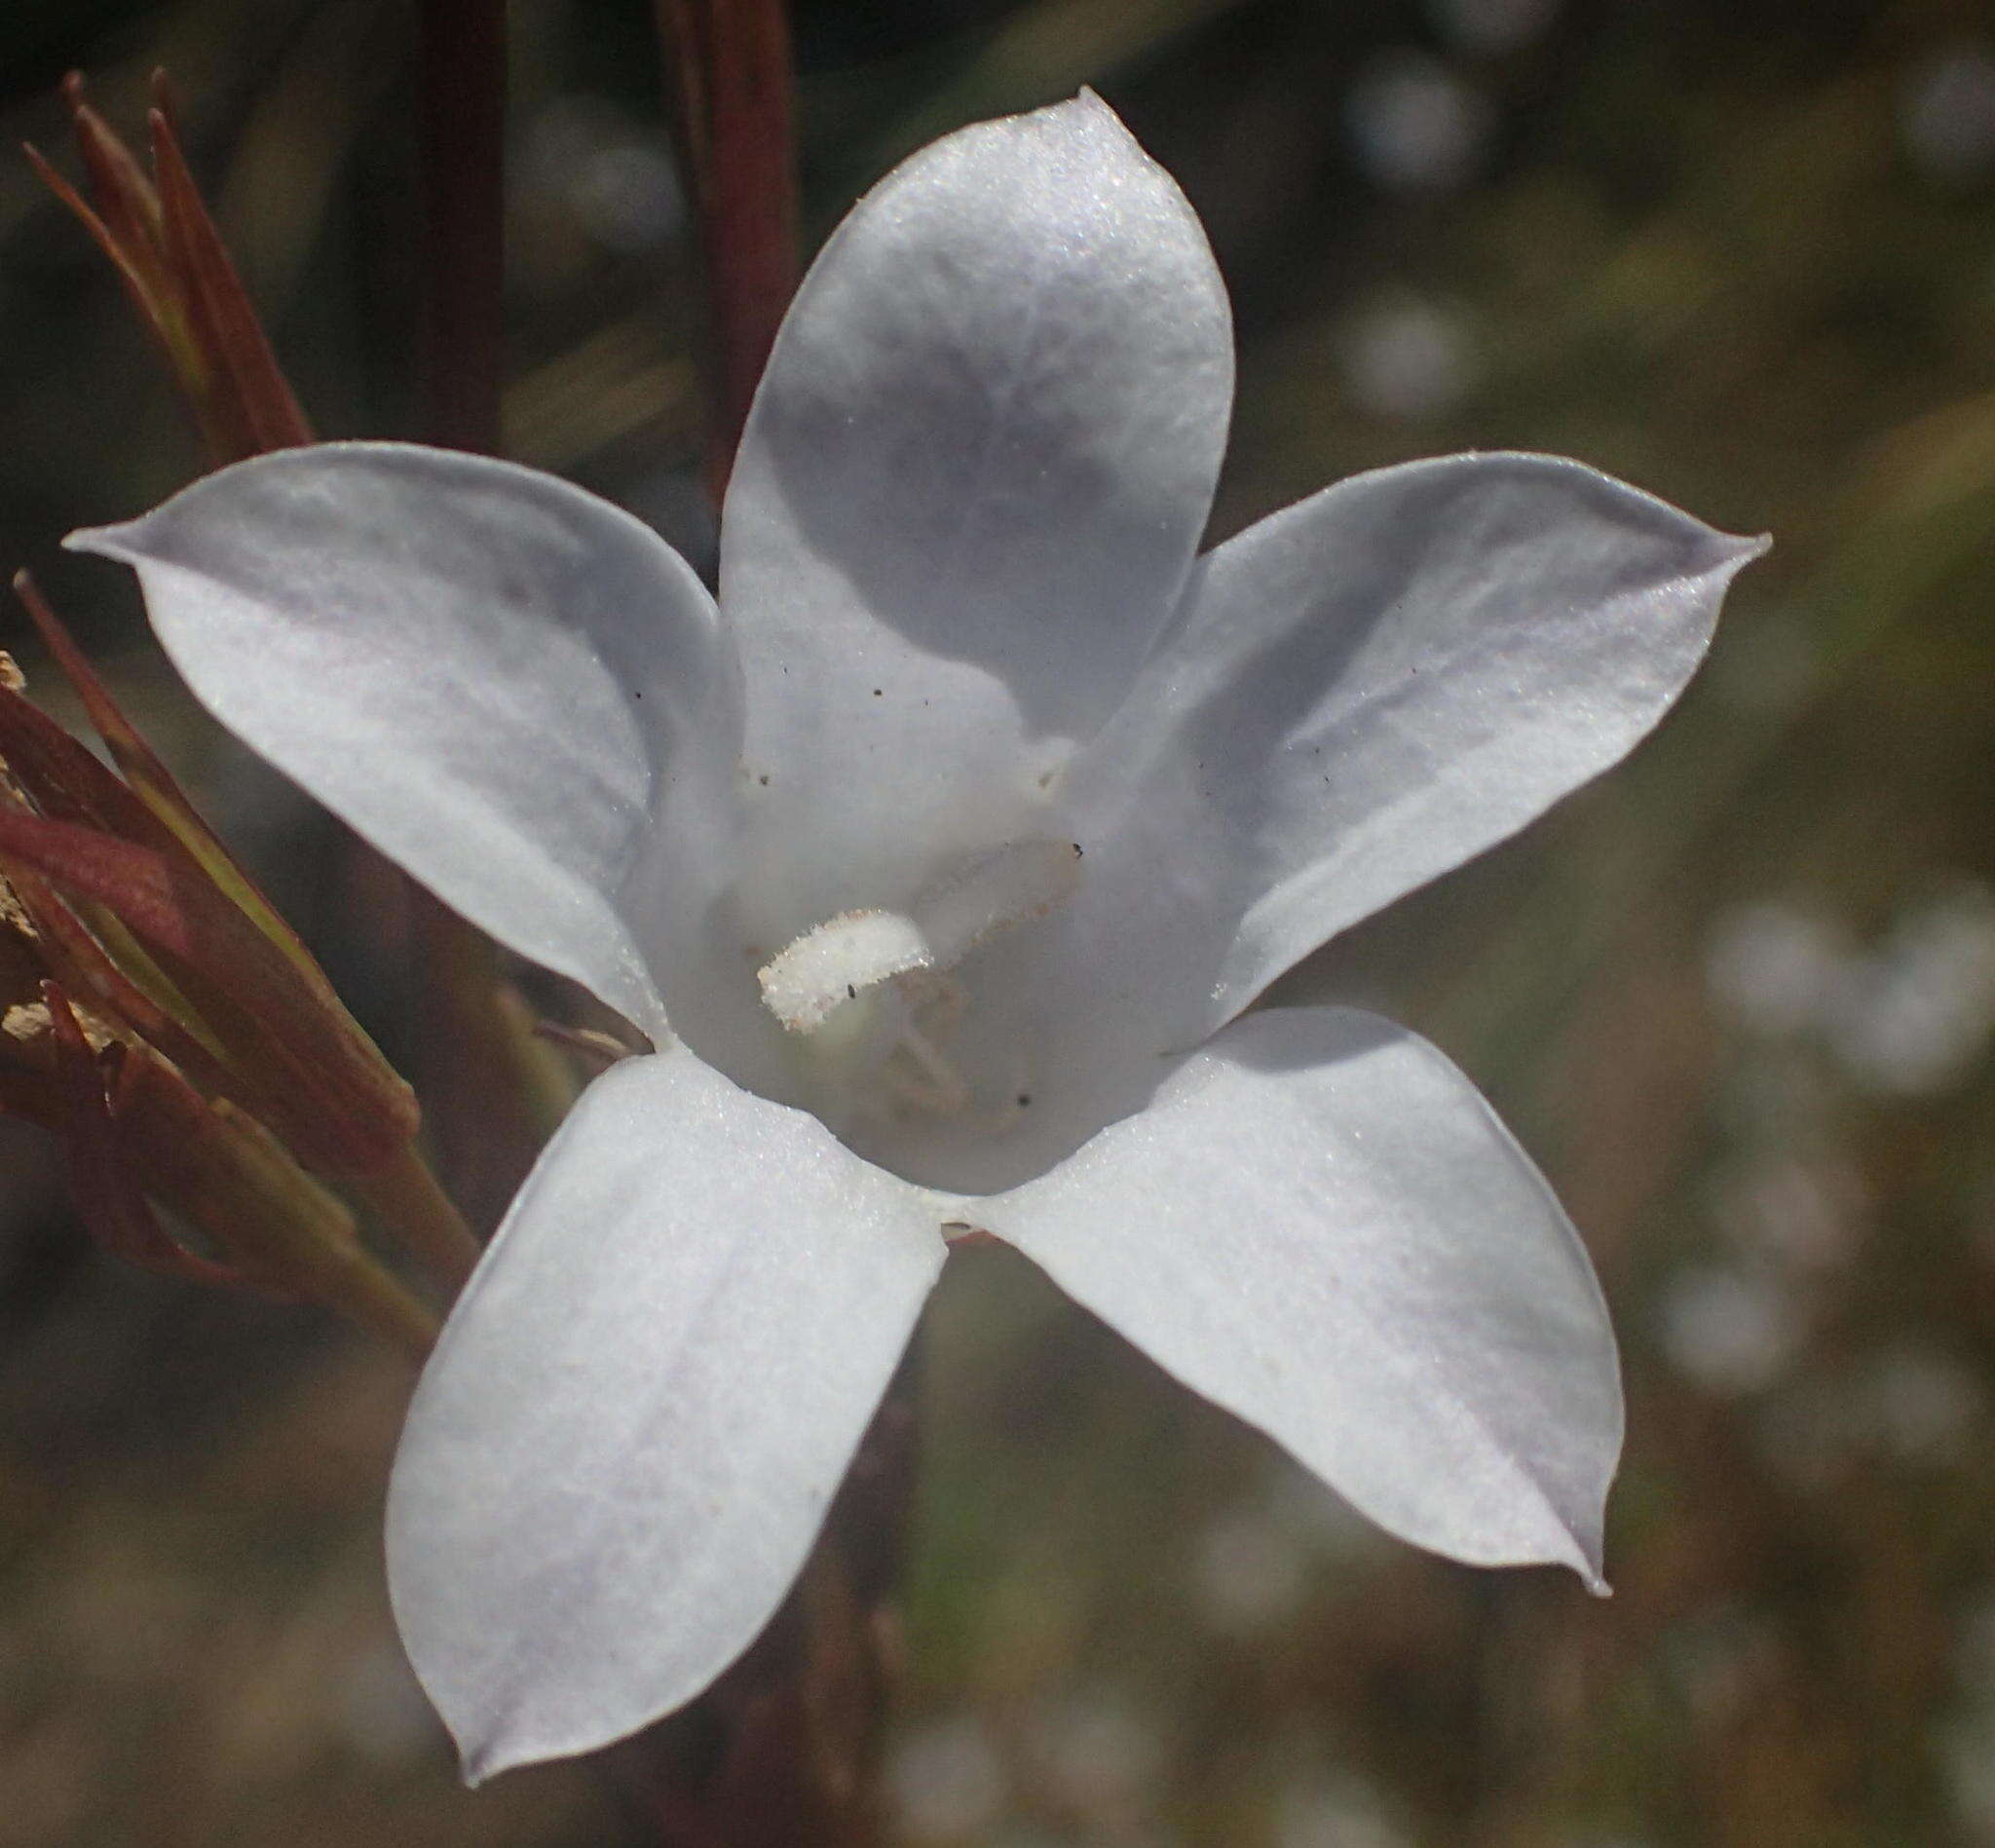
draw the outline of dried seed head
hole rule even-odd
[[[33,940],[39,934],[14,887],[4,876],[0,874],[0,925],[26,940]]]
[[[54,1020],[47,1003],[38,1001],[10,1005],[0,1017],[0,1032],[21,1043],[30,1043],[53,1030]],[[101,1019],[72,1002],[72,1009],[92,1052],[100,1052],[117,1039],[117,1036]]]

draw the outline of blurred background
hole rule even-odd
[[[1966,0],[798,0],[807,217],[812,241],[896,158],[959,124],[1098,87],[1193,199],[1234,293],[1241,390],[1216,537],[1357,468],[1477,445],[1573,453],[1777,548],[1740,582],[1707,672],[1637,759],[1509,846],[1336,943],[1280,992],[1376,1004],[1433,1037],[1487,1089],[1560,1188],[1604,1276],[1626,1353],[1632,1436],[1609,1525],[1610,1603],[1554,1573],[1474,1574],[1383,1541],[1261,1441],[1189,1397],[999,1251],[960,1253],[932,1312],[923,1465],[889,1774],[905,1843],[1088,1848],[1614,1848],[1995,1843],[1995,24]],[[404,1363],[309,1313],[162,1282],[104,1260],[74,1226],[46,1142],[0,1126],[0,1844],[615,1844],[641,1840],[585,1771],[554,1766],[467,1794],[393,1639],[377,1565],[381,1487],[409,1380]],[[413,227],[407,8],[388,0],[19,0],[0,16],[0,132],[70,160],[55,84],[79,65],[113,122],[140,132],[144,73],[170,67],[194,161],[310,413],[327,435],[412,434]],[[518,0],[511,100],[508,448],[630,504],[699,555],[697,272],[643,0]],[[174,400],[97,254],[16,160],[0,159],[0,563],[34,565],[139,717],[313,939],[394,1055],[409,1052],[408,1000],[389,974],[396,917],[301,801],[206,728],[156,658],[121,574],[55,550],[63,531],[139,511],[202,466]]]

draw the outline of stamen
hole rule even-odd
[[[1079,885],[1081,849],[1072,841],[1029,840],[1005,845],[974,859],[920,893],[906,915],[881,910],[850,911],[820,924],[789,945],[757,973],[764,1000],[787,1030],[805,1035],[819,1030],[839,1007],[890,978],[949,969],[972,949],[1000,930],[1041,917],[1072,894]]]
[[[902,1101],[920,1110],[942,1115],[956,1115],[967,1108],[971,1097],[966,1083],[944,1056],[912,1022],[903,1026],[895,1051],[917,1068],[916,1074],[900,1077],[888,1069],[889,1082]]]
[[[1081,850],[1077,844],[1052,840],[1028,840],[1009,844],[984,854],[923,891],[911,908],[912,917],[933,949],[933,966],[947,968],[996,932],[1042,917],[1073,893],[1080,882]]]
[[[891,976],[931,966],[934,959],[926,938],[910,918],[885,911],[852,911],[828,921],[795,941],[757,973],[764,1001],[790,1032],[808,1033],[819,1028],[836,1008]]]

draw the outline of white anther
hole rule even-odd
[[[922,890],[906,915],[883,910],[850,911],[825,922],[789,945],[757,973],[764,1000],[787,1030],[805,1035],[817,1031],[843,1005],[891,978],[946,970],[992,934],[1045,915],[1078,888],[1082,849],[1073,842],[1028,839],[984,853]]]
[[[835,1009],[892,976],[931,966],[934,960],[926,937],[910,918],[885,911],[852,911],[827,921],[795,941],[757,973],[764,1001],[787,1030],[806,1034],[821,1026]]]

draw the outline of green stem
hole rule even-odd
[[[412,1143],[382,1168],[356,1184],[362,1197],[399,1243],[447,1290],[452,1300],[462,1290],[480,1255],[480,1246]]]
[[[324,1284],[323,1301],[408,1353],[419,1364],[428,1358],[440,1332],[440,1318],[396,1277],[357,1246],[342,1254]]]

